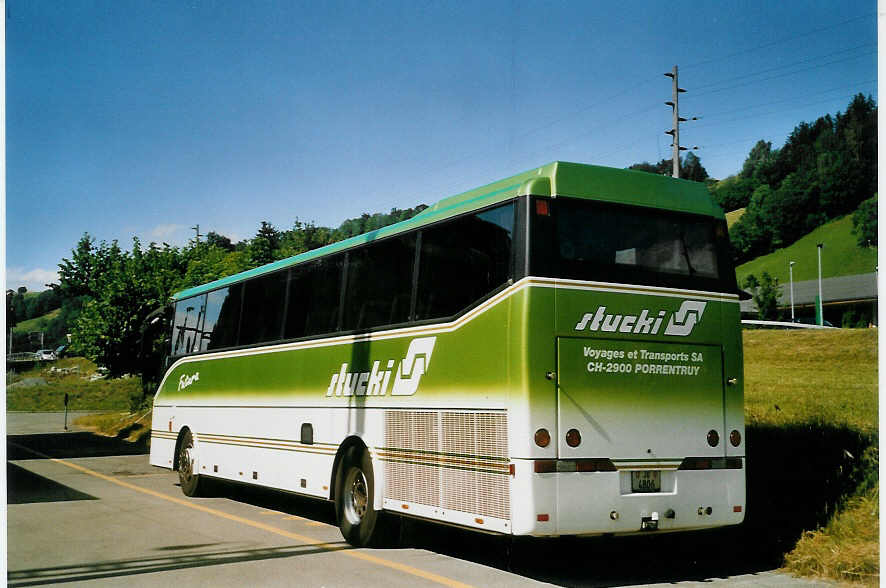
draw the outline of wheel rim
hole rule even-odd
[[[353,525],[358,525],[362,520],[366,513],[369,501],[368,496],[368,488],[365,476],[359,468],[352,468],[349,473],[344,486],[344,514],[348,521]]]
[[[190,442],[185,446],[183,446],[180,453],[179,470],[180,479],[183,484],[190,482],[193,477],[193,446]]]

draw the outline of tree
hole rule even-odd
[[[15,296],[15,291],[8,289],[6,292],[6,322],[7,328],[14,328],[17,323],[15,312],[15,306],[14,302]]]
[[[852,218],[853,224],[853,232],[857,237],[857,244],[862,247],[877,246],[877,196],[875,193],[874,197],[865,200],[853,214]]]
[[[253,266],[258,266],[270,263],[276,260],[276,253],[280,246],[280,232],[270,223],[262,220],[260,229],[250,243],[249,250],[250,261]]]
[[[206,242],[208,245],[213,246],[226,251],[233,251],[235,247],[232,243],[230,238],[213,231],[210,231],[206,236]]]
[[[108,368],[113,375],[139,372],[139,335],[142,323],[153,310],[167,303],[171,294],[177,287],[185,268],[184,259],[180,251],[167,245],[161,248],[152,243],[146,250],[135,237],[131,252],[123,251],[116,241],[96,243],[86,234],[78,244],[71,259],[64,259],[60,267],[59,293],[67,300],[80,298],[79,312],[71,329],[73,350]]]
[[[680,177],[684,179],[700,182],[704,181],[709,177],[708,173],[702,165],[699,157],[689,151],[682,162]]]
[[[769,196],[759,204],[759,217],[771,236],[770,245],[774,248],[780,248],[792,243],[815,227],[808,226],[808,211],[815,208],[814,199],[801,180],[794,173],[787,176],[777,190],[768,190]]]
[[[749,179],[753,178],[755,170],[760,162],[769,158],[772,152],[771,147],[771,143],[761,139],[753,146],[743,164],[739,177],[745,179]]]
[[[701,164],[700,160],[694,153],[688,153],[681,161],[681,178],[696,181],[702,182],[709,177],[707,172]],[[673,172],[673,159],[662,159],[656,164],[652,164],[646,161],[629,166],[628,169],[653,173],[659,175],[671,176]]]
[[[629,166],[628,169],[638,171],[642,171],[659,175],[671,175],[672,170],[670,168],[670,160],[662,160],[657,164],[652,164],[646,161]]]
[[[753,299],[758,309],[760,319],[765,320],[777,320],[778,314],[778,301],[781,295],[778,286],[778,280],[772,278],[768,272],[764,271],[759,280],[752,274],[748,275],[743,284],[744,288],[752,291],[753,295]]]
[[[717,203],[726,211],[733,211],[747,206],[748,205],[755,186],[751,179],[733,175],[713,184],[710,188],[712,196]]]

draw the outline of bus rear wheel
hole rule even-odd
[[[350,447],[340,461],[336,477],[337,487],[335,502],[337,519],[343,536],[348,543],[358,547],[362,547],[376,544],[379,540],[378,513],[374,508],[374,486],[372,465],[368,452],[358,447]]]
[[[196,465],[194,443],[192,433],[187,429],[183,434],[179,448],[178,463],[178,469],[180,485],[183,492],[186,496],[193,497],[199,496],[202,488],[201,477],[196,471]]]

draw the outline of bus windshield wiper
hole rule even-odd
[[[697,273],[690,260],[688,249],[685,239],[684,232],[680,230],[679,234],[679,238],[683,249],[683,255],[688,267],[689,271],[689,275],[693,275]]]

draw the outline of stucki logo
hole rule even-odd
[[[664,319],[668,315],[668,310],[651,311],[644,308],[639,315],[607,314],[605,306],[599,306],[595,313],[586,313],[576,325],[574,330],[579,331],[588,330],[592,331],[615,332],[637,334],[658,334]],[[670,316],[663,334],[674,336],[688,336],[701,319],[707,302],[688,300],[682,303],[679,309]]]
[[[428,369],[435,343],[436,337],[426,337],[412,340],[407,351],[406,357],[402,360],[396,370],[392,370],[397,360],[391,359],[386,362],[385,368],[381,368],[381,361],[374,361],[370,372],[348,372],[348,363],[342,363],[339,372],[332,374],[326,396],[383,396],[387,394],[392,372],[394,379],[390,392],[391,396],[406,396],[415,394],[421,379]]]

